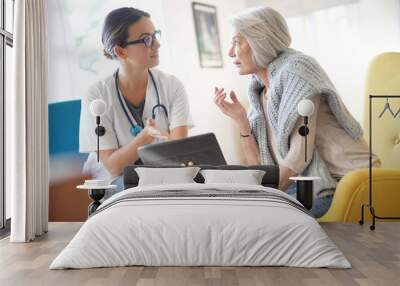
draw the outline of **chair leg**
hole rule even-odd
[[[364,210],[365,204],[363,204],[361,208],[361,220],[359,222],[360,225],[363,225],[364,223]]]
[[[375,211],[373,207],[371,206],[370,205],[370,210],[372,217],[372,225],[370,226],[370,230],[375,230],[375,217],[376,219],[375,215]]]

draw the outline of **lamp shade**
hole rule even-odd
[[[96,99],[96,100],[91,101],[90,106],[90,111],[92,115],[97,116],[101,116],[105,114],[106,110],[106,104],[104,100],[100,99]]]
[[[313,114],[314,110],[314,105],[312,101],[308,99],[304,99],[300,101],[297,107],[298,113],[302,116],[310,116]]]

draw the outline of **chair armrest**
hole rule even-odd
[[[331,206],[327,213],[318,220],[320,222],[348,222],[359,221],[361,217],[361,206],[369,202],[369,169],[359,169],[349,173],[341,179],[337,186]],[[396,169],[373,168],[372,173],[372,184],[373,188],[372,197],[372,201],[377,216],[400,216],[400,170]],[[365,210],[365,219],[370,221],[371,217],[367,207]]]

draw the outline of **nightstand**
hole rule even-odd
[[[321,179],[318,177],[304,177],[298,176],[300,177],[291,177],[288,179],[295,181],[296,181],[296,196],[297,200],[303,204],[305,208],[309,210],[312,208],[313,202],[313,181]]]
[[[100,201],[104,196],[106,191],[109,190],[114,189],[117,187],[116,185],[98,186],[78,185],[80,186],[75,187],[80,190],[87,190],[88,192],[89,197],[93,200],[91,204],[88,207],[88,216],[89,216],[96,211],[99,206],[101,205]]]

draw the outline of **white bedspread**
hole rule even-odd
[[[330,239],[314,218],[287,202],[299,203],[291,197],[276,189],[250,185],[210,184],[186,184],[131,188],[115,195],[103,203],[96,214],[89,218],[72,240],[51,264],[50,269],[104,267],[135,265],[160,266],[216,265],[221,266],[280,266],[350,268],[350,264],[341,252]],[[182,196],[154,198],[138,198],[119,200],[141,192],[152,191],[186,190],[204,192],[212,189],[223,191],[234,191],[247,190],[262,191],[271,196],[271,199],[229,196],[225,197],[200,197]]]

